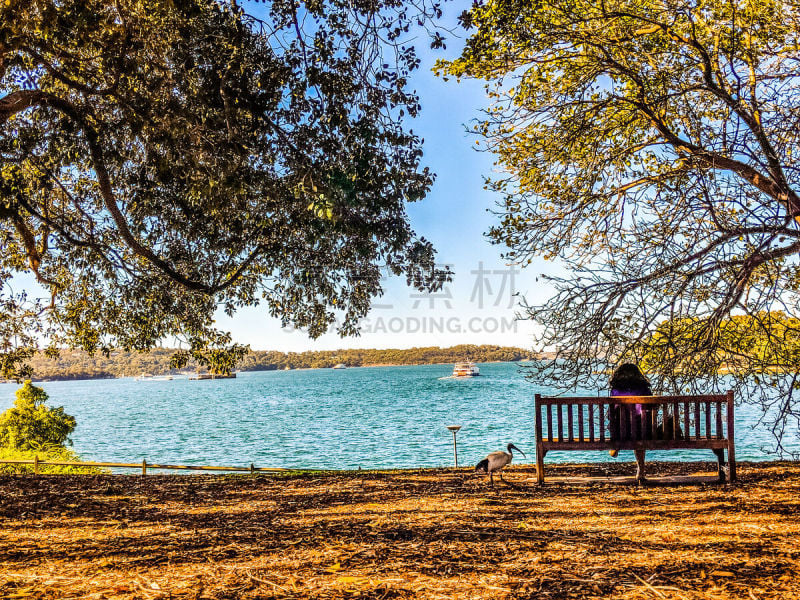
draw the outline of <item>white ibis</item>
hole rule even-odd
[[[504,467],[512,462],[513,455],[512,450],[515,450],[526,456],[522,451],[510,442],[507,446],[507,452],[501,451],[496,451],[491,453],[484,459],[477,464],[475,469],[476,473],[481,471],[489,474],[491,487],[493,487],[493,473],[498,472],[501,480],[505,483],[501,471]]]

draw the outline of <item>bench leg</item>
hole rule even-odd
[[[637,470],[636,477],[637,483],[643,483],[645,480],[645,448],[636,448],[634,451],[637,464]]]
[[[724,449],[714,449],[713,451],[717,458],[718,466],[718,470],[719,482],[724,483],[726,479],[725,472],[725,468]]]
[[[536,451],[537,471],[537,484],[544,484],[544,456],[546,452],[539,447],[538,446]]]

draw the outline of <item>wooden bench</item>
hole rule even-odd
[[[734,437],[734,409],[733,392],[721,395],[587,397],[546,397],[535,394],[537,477],[539,483],[544,483],[544,457],[549,450],[634,450],[638,464],[640,481],[644,479],[644,459],[646,450],[711,449],[717,457],[720,481],[725,481],[724,452],[728,452],[728,481],[736,481]],[[638,411],[635,405],[642,405]]]

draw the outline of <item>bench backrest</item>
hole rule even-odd
[[[552,442],[569,444],[594,443],[610,441],[612,435],[618,440],[719,440],[728,440],[734,430],[733,392],[726,394],[706,395],[668,396],[567,397],[546,397],[536,394],[535,398],[537,442]]]

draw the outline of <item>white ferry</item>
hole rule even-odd
[[[347,368],[347,365],[344,363],[338,363],[331,368],[336,369],[343,369]]]
[[[454,368],[452,376],[455,377],[474,377],[480,375],[479,369],[474,363],[470,362],[459,362],[454,365]]]

